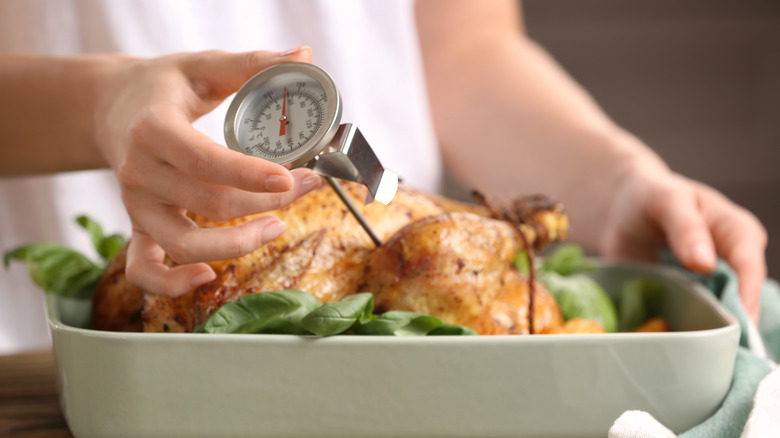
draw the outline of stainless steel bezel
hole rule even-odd
[[[225,139],[228,147],[239,152],[268,160],[292,168],[303,166],[317,156],[330,141],[335,134],[340,122],[342,111],[341,98],[335,83],[331,76],[321,68],[309,63],[284,63],[267,68],[253,77],[240,88],[227,110],[224,126]],[[268,156],[260,156],[249,153],[239,141],[238,132],[241,128],[240,123],[237,116],[241,110],[252,103],[252,95],[260,85],[289,73],[297,73],[309,77],[320,84],[327,97],[324,118],[322,126],[306,144],[288,154],[276,157]]]

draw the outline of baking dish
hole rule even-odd
[[[63,413],[76,438],[101,437],[454,437],[477,436],[506,437],[604,437],[615,418],[628,409],[642,409],[679,434],[713,414],[730,387],[739,335],[739,325],[704,288],[674,269],[647,265],[600,263],[593,276],[613,295],[625,281],[639,277],[656,279],[664,284],[662,315],[676,331],[668,333],[622,333],[589,335],[490,336],[468,337],[376,337],[338,336],[322,338],[281,335],[230,335],[102,332],[88,329],[89,305],[48,296],[47,300]]]

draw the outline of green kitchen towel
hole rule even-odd
[[[711,290],[725,308],[737,318],[742,329],[731,387],[720,407],[709,419],[680,435],[680,438],[739,438],[753,406],[753,399],[760,381],[769,374],[773,366],[771,361],[758,356],[753,352],[758,346],[751,346],[748,337],[748,317],[739,299],[737,277],[733,270],[725,263],[720,261],[714,273],[705,275],[689,274]],[[773,280],[766,280],[761,292],[761,312],[759,331],[768,351],[775,359],[780,358],[780,286]],[[665,260],[679,266],[666,253]]]

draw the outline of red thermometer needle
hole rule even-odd
[[[279,135],[282,136],[286,135],[286,127],[287,117],[286,110],[287,92],[287,88],[284,88],[283,93],[283,103],[282,114],[280,118],[280,130]]]

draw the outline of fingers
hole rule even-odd
[[[266,216],[232,227],[198,229],[185,215],[170,210],[167,217],[158,223],[158,230],[167,234],[162,238],[154,238],[143,231],[135,230],[128,249],[126,272],[127,280],[150,293],[172,297],[178,296],[216,278],[215,274],[209,266],[199,261],[221,260],[242,256],[258,248],[279,236],[286,230],[284,223],[274,216]],[[169,267],[164,263],[166,254],[181,266]]]
[[[762,286],[767,276],[767,270],[762,251],[756,251],[748,245],[744,245],[731,251],[724,252],[724,258],[737,274],[739,283],[739,295],[747,313],[754,322],[758,323],[760,308],[760,294]]]
[[[157,216],[170,205],[175,205],[212,220],[222,221],[282,208],[321,185],[322,179],[310,170],[303,168],[293,170],[290,174],[293,183],[289,190],[281,192],[258,193],[241,190],[227,185],[210,184],[163,164],[153,164],[156,169],[155,187],[143,187],[138,190],[126,191],[124,198],[127,205],[136,208],[143,208],[154,211],[153,215]],[[141,222],[143,215],[133,218],[139,222],[135,224],[154,236],[160,234],[147,222]]]
[[[765,253],[767,242],[767,234],[765,229],[758,219],[746,210],[732,202],[719,193],[705,186],[699,186],[702,212],[707,221],[712,233],[718,252],[737,274],[739,281],[739,292],[741,300],[749,316],[757,323],[760,309],[760,292],[767,275]]]
[[[128,253],[127,276],[129,281],[149,292],[166,296],[177,296],[215,278],[213,271],[203,261],[223,260],[242,256],[253,251],[281,235],[287,229],[282,221],[272,216],[265,216],[236,226],[213,228],[200,228],[184,215],[181,208],[158,202],[144,203],[147,195],[140,193],[135,208],[128,208],[135,228]],[[251,193],[228,187],[221,187],[224,196],[207,195],[205,201],[201,196],[216,187],[192,180],[192,185],[182,181],[166,184],[175,198],[187,200],[185,204],[192,203],[190,210],[208,217],[215,207],[231,218],[281,208],[322,183],[320,178],[307,169],[296,169],[292,171],[294,182],[292,190],[280,193]],[[135,205],[135,194],[125,194],[125,202],[130,206]],[[164,265],[165,255],[180,265],[173,268]],[[175,177],[173,172],[163,173],[165,177]],[[214,207],[211,203],[215,200],[222,206]]]
[[[696,193],[674,176],[673,179],[662,184],[661,188],[655,191],[647,206],[649,216],[657,221],[666,235],[668,244],[683,265],[697,272],[710,272],[715,268],[717,261],[715,247],[709,225],[701,213]]]
[[[189,121],[179,116],[171,115],[164,120],[152,121],[147,126],[146,138],[141,140],[150,145],[148,153],[153,154],[161,161],[169,164],[187,174],[192,175],[208,183],[231,186],[243,190],[255,192],[271,191],[276,192],[290,190],[294,182],[288,169],[281,165],[234,151],[216,143],[208,136],[192,127]]]
[[[258,51],[239,53],[235,53],[216,51],[204,52],[191,55],[182,59],[182,68],[190,79],[196,92],[203,98],[222,100],[237,90],[254,75],[273,65],[286,62],[312,62],[312,52],[310,48],[303,46],[282,53],[267,51]]]
[[[146,194],[141,192],[136,200],[133,193],[124,195],[126,204],[135,208],[129,208],[134,226],[134,234],[128,254],[127,276],[130,282],[150,292],[166,296],[176,296],[214,279],[214,272],[203,261],[223,260],[242,256],[255,250],[281,235],[286,229],[284,223],[274,216],[264,216],[236,226],[212,228],[200,228],[186,216],[181,208],[160,202],[147,202]],[[224,215],[235,217],[281,208],[321,184],[321,178],[315,175],[308,169],[296,169],[291,172],[294,182],[292,190],[280,193],[251,193],[228,187],[222,187],[224,196],[208,196],[205,201],[199,196],[215,187],[192,180],[192,184],[186,184],[186,177],[180,176],[182,180],[163,185],[174,191],[168,195],[193,203],[191,210],[197,212],[202,207],[208,210],[214,199],[224,203]],[[182,266],[172,268],[164,265],[165,255]],[[177,179],[173,172],[163,172],[163,176]]]
[[[659,223],[664,231],[669,245],[682,264],[690,269],[701,272],[709,272],[715,267],[718,254],[733,268],[738,277],[740,298],[748,314],[754,321],[758,319],[760,291],[767,274],[765,255],[767,240],[766,231],[755,216],[735,204],[713,189],[674,175],[656,191],[647,205],[647,214]]]
[[[175,297],[185,293],[216,278],[214,271],[206,263],[201,263],[171,267],[164,264],[165,252],[155,242],[151,237],[141,232],[134,231],[132,238],[129,244],[125,273],[129,282],[149,292],[164,296]]]
[[[150,235],[172,260],[180,264],[186,264],[207,261],[223,260],[238,257],[251,252],[285,232],[285,225],[275,216],[264,216],[235,226],[208,228],[199,228],[178,209],[170,207],[165,210],[141,210],[134,215],[137,223],[146,223],[153,232],[144,230],[144,234]]]

